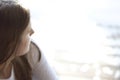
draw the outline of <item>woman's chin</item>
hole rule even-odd
[[[22,56],[28,53],[29,51],[29,49],[27,49],[23,52],[19,52],[21,53],[17,54],[17,56]]]

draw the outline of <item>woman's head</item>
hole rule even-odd
[[[30,26],[30,15],[28,11],[16,2],[12,0],[0,0],[0,64],[1,64],[8,60],[11,56],[16,55],[23,53],[27,52],[23,50],[26,48],[26,42],[24,42],[25,40],[28,41],[25,39],[29,39],[27,35],[31,35],[32,31],[31,27]],[[30,42],[27,42],[27,46],[29,43]],[[27,33],[28,30],[31,31]],[[22,46],[23,43],[25,46]],[[23,47],[23,49],[19,49],[21,48]],[[22,53],[19,53],[20,52]]]

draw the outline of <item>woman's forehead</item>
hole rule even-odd
[[[31,29],[31,23],[29,22],[24,32],[25,33],[30,31]]]
[[[29,22],[27,28],[29,30],[31,30],[31,22]]]

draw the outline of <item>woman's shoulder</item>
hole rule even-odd
[[[31,50],[27,53],[27,57],[30,64],[32,68],[33,79],[38,80],[58,80],[57,77],[56,73],[55,72],[49,64],[46,59],[43,53],[42,54],[38,46],[33,42],[31,42],[30,49]]]
[[[30,45],[30,49],[26,56],[27,56],[28,62],[30,63],[31,67],[34,67],[35,63],[36,65],[38,61],[39,62],[41,58],[41,50],[40,49],[36,43],[32,41]]]

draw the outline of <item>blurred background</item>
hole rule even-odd
[[[119,6],[120,2],[119,0],[19,0],[22,5],[30,9],[32,26],[35,31],[35,33],[32,37],[32,38],[38,45],[41,49],[50,64],[56,72],[60,79],[61,80],[120,80],[120,4]]]

